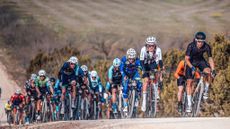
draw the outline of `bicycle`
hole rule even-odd
[[[7,123],[10,125],[14,123],[13,122],[12,110],[6,110],[7,119]]]
[[[148,72],[150,76],[149,77],[150,79],[147,90],[147,97],[146,110],[145,115],[148,117],[156,117],[157,112],[158,100],[157,101],[158,93],[158,84],[160,72],[158,71],[160,70],[154,69]]]
[[[109,115],[112,117],[110,118],[119,119],[117,118],[121,117],[121,113],[123,100],[121,99],[123,99],[122,96],[123,96],[122,92],[122,88],[121,84],[112,84],[111,86],[112,88],[116,87],[117,91],[116,92],[116,104],[118,108],[117,107],[117,111],[115,114],[113,111],[109,111],[109,113],[113,115]],[[107,104],[108,102],[108,110],[110,110],[112,106],[112,97],[113,96],[109,97]]]
[[[89,90],[85,87],[87,86],[83,86],[82,88],[83,92],[83,97],[80,104],[81,115],[81,119],[83,120],[87,120],[90,116],[89,110],[90,104],[89,99],[88,101]]]
[[[198,83],[195,88],[193,95],[193,105],[192,116],[194,117],[198,116],[200,110],[201,102],[203,96],[204,90],[204,79],[208,74],[204,72],[199,72],[201,76]]]
[[[129,78],[128,89],[129,87],[128,98],[128,111],[126,112],[123,111],[124,106],[123,108],[122,106],[121,114],[122,118],[135,118],[137,115],[137,107],[135,106],[135,102],[136,103],[138,98],[137,97],[137,81],[141,79],[140,78],[136,78],[133,80]]]
[[[71,95],[72,89],[71,85],[68,85],[68,87],[66,87],[66,90],[64,104],[65,102],[64,114],[60,114],[60,118],[63,120],[71,120],[73,117],[73,111],[71,105],[72,107],[72,96]]]

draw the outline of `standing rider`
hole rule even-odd
[[[49,79],[46,75],[46,74],[45,70],[41,69],[38,73],[39,76],[36,78],[35,83],[36,89],[38,96],[37,106],[36,111],[36,115],[38,120],[40,120],[41,106],[41,102],[43,98],[43,96],[47,96],[46,95],[49,91]]]
[[[76,76],[76,72],[75,70],[78,63],[78,61],[77,57],[73,56],[66,62],[65,62],[59,72],[59,75],[58,76],[61,83],[62,89],[61,102],[62,104],[60,113],[63,114],[64,114],[64,109],[65,105],[64,104],[66,89],[69,85],[71,85],[72,93],[71,92],[72,98],[72,108],[75,108],[75,104],[76,90],[76,81],[77,77]]]
[[[150,80],[149,79],[150,76],[148,72],[154,69],[158,69],[159,66],[161,70],[163,70],[163,66],[162,55],[161,49],[157,46],[157,41],[155,37],[151,36],[147,38],[145,42],[145,46],[141,49],[140,58],[141,63],[143,70],[143,74],[142,78],[144,79],[143,88],[143,97],[142,108],[141,108],[144,113],[146,110],[146,106],[147,88]],[[160,89],[162,89],[162,83],[161,85],[159,84]],[[158,90],[158,97],[159,99],[159,94],[160,90]]]
[[[197,32],[193,41],[188,46],[186,52],[185,60],[187,65],[186,66],[186,70],[187,88],[187,93],[188,105],[186,110],[187,112],[191,112],[192,110],[192,104],[191,100],[192,88],[193,76],[196,70],[196,67],[200,69],[199,70],[204,72],[208,74],[207,78],[206,78],[204,94],[203,98],[206,99],[208,98],[208,94],[209,84],[210,84],[212,79],[211,76],[214,77],[215,77],[216,74],[214,66],[214,61],[213,61],[211,48],[209,44],[205,42],[206,36],[204,32]],[[206,52],[209,58],[209,65],[203,56],[204,52],[205,54]]]
[[[120,70],[121,70],[123,85],[123,93],[124,103],[124,107],[123,111],[126,112],[128,111],[128,89],[129,79],[136,80],[137,82],[137,91],[140,92],[141,90],[141,84],[139,80],[140,78],[138,71],[138,69],[142,69],[141,66],[139,58],[136,55],[136,51],[132,48],[131,48],[127,50],[126,56],[123,56],[121,60]]]
[[[116,95],[116,93],[119,85],[120,87],[122,84],[122,75],[120,70],[121,60],[119,58],[115,58],[113,61],[113,65],[111,66],[110,67],[108,73],[108,77],[109,81],[107,83],[106,88],[109,94],[110,97],[112,93],[112,107],[113,113],[117,113]]]

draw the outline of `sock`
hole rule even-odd
[[[192,105],[191,100],[191,95],[187,95],[188,105],[189,106],[191,106]]]
[[[142,102],[144,106],[146,104],[146,100],[147,94],[145,91],[143,94],[143,102]]]
[[[209,87],[209,83],[207,81],[205,85],[204,93],[208,93]]]

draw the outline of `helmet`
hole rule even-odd
[[[56,79],[53,77],[52,76],[49,80],[51,81],[49,82],[56,82]]]
[[[113,66],[115,67],[119,67],[121,63],[121,60],[119,58],[115,58],[113,61]]]
[[[127,58],[136,58],[136,51],[132,48],[131,48],[127,50],[127,56],[126,54]]]
[[[86,65],[82,65],[81,68],[83,71],[84,72],[88,72],[88,67]]]
[[[68,61],[68,62],[76,64],[78,64],[78,58],[75,56],[71,56]]]
[[[34,80],[38,77],[37,76],[34,72],[33,75],[32,73],[30,79],[33,80]]]
[[[91,71],[91,77],[97,77],[97,72],[95,71]]]
[[[39,69],[38,75],[41,76],[45,76],[46,74],[45,70],[41,69],[40,71]]]
[[[18,95],[21,94],[21,90],[19,89],[17,89],[15,93]]]
[[[197,32],[195,35],[195,39],[200,41],[204,41],[206,38],[206,34],[203,32]]]
[[[146,38],[145,43],[148,45],[156,45],[157,41],[156,42],[156,37],[150,36]]]

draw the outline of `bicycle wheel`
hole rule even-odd
[[[187,92],[184,92],[182,98],[182,107],[181,116],[185,117],[186,115],[187,117],[186,108],[188,103],[187,102]]]
[[[136,90],[135,89],[131,89],[133,90],[130,90],[128,104],[128,118],[132,118],[134,113],[134,107],[136,94]]]
[[[197,88],[197,89],[194,94],[195,97],[194,98],[193,111],[192,110],[193,116],[194,117],[198,116],[200,109],[200,107],[202,96],[204,89],[203,90],[204,84],[202,83],[198,83]]]
[[[151,117],[152,111],[152,86],[149,85],[147,91],[146,104],[146,109],[145,116],[149,118]]]
[[[153,93],[152,98],[153,96],[152,101],[152,114],[151,112],[152,116],[152,117],[156,117],[157,111],[157,99],[158,89],[158,85],[156,84],[154,84],[152,90],[153,88]]]
[[[42,122],[46,122],[47,118],[46,119],[47,115],[47,111],[46,113],[47,109],[47,102],[45,97],[42,104]]]
[[[31,104],[31,111],[30,122],[32,123],[35,119],[35,103],[33,101]]]

